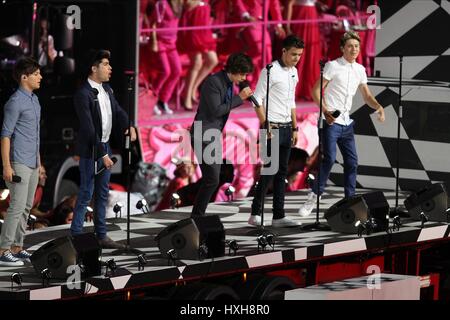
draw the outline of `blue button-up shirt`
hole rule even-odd
[[[39,137],[41,108],[39,101],[36,95],[27,91],[20,87],[10,98],[4,107],[4,120],[0,138],[9,137],[11,140],[10,161],[19,163],[27,166],[31,168],[38,168],[38,158],[40,141]]]

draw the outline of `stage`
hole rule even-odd
[[[172,261],[162,258],[154,238],[165,227],[181,219],[188,218],[191,208],[187,207],[131,217],[130,240],[131,246],[144,252],[148,261],[143,270],[138,270],[138,261],[136,256],[112,256],[112,249],[103,249],[100,259],[104,261],[113,258],[117,266],[116,271],[105,276],[106,267],[102,267],[102,275],[84,279],[79,283],[67,283],[61,280],[51,279],[48,286],[43,286],[42,280],[29,262],[22,267],[0,267],[0,299],[34,300],[51,299],[73,299],[95,297],[99,299],[117,296],[128,299],[134,290],[199,282],[231,275],[241,276],[258,272],[295,268],[314,263],[325,263],[331,259],[335,261],[346,261],[346,257],[367,257],[396,248],[417,248],[431,243],[438,244],[447,242],[450,229],[446,223],[426,222],[422,230],[420,221],[402,220],[402,225],[399,231],[379,232],[360,237],[356,234],[344,234],[331,231],[304,231],[300,227],[288,228],[271,228],[271,198],[268,196],[265,207],[265,219],[266,231],[275,235],[275,246],[273,251],[268,245],[264,251],[258,251],[256,238],[257,230],[247,224],[252,198],[246,198],[231,202],[211,203],[206,211],[208,215],[218,214],[224,226],[227,240],[236,240],[240,248],[235,255],[226,248],[226,256],[217,258],[192,261],[188,260],[176,260],[174,266]],[[33,252],[50,240],[69,235],[69,225],[65,225],[27,232],[25,248]],[[307,197],[307,190],[287,193],[285,208],[288,217],[305,225],[315,221],[315,214],[302,219],[297,213],[299,207]],[[126,219],[108,219],[108,235],[114,240],[126,243]],[[321,218],[326,210],[343,197],[343,187],[329,186],[321,201]],[[20,272],[24,281],[20,288],[15,284],[11,290],[11,273]],[[395,190],[383,192],[392,208],[395,203]],[[86,233],[93,230],[92,223],[87,223],[85,229]],[[323,281],[316,272],[314,283]],[[399,203],[403,204],[406,195],[401,193]],[[365,193],[371,190],[358,189],[358,194]],[[159,299],[165,299],[161,289]],[[309,284],[307,280],[299,286]]]

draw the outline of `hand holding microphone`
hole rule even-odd
[[[259,105],[256,99],[253,95],[253,93],[249,86],[249,82],[245,80],[241,82],[240,81],[239,86],[240,91],[239,95],[243,101],[247,99],[251,101],[256,107],[259,107]]]

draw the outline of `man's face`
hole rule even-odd
[[[27,76],[26,75],[22,75],[21,81],[21,85],[26,88],[32,91],[36,90],[40,88],[40,83],[42,79],[42,76],[39,69]]]
[[[92,68],[93,72],[98,80],[101,82],[107,82],[110,80],[112,72],[112,68],[108,59],[104,58],[105,59],[102,59],[98,66],[93,66]]]
[[[288,50],[284,49],[283,48],[282,59],[283,63],[288,67],[295,67],[300,60],[301,57],[303,53],[304,48],[297,48],[293,47]]]
[[[360,50],[360,44],[358,40],[354,39],[350,39],[348,40],[347,40],[344,47],[341,47],[342,53],[343,51],[343,56],[347,61],[351,62],[355,61],[359,54]]]
[[[230,79],[233,83],[238,84],[243,81],[246,80],[247,73],[235,73],[237,74],[232,74],[230,75]]]

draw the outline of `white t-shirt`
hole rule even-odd
[[[279,61],[275,61],[271,64],[274,66],[270,69],[269,104],[268,120],[271,122],[284,123],[292,121],[291,116],[291,109],[296,108],[295,99],[295,89],[298,82],[298,78],[297,69],[294,67],[284,67],[280,65]],[[261,72],[253,97],[254,96],[259,104],[266,108],[267,74],[267,70],[265,67]]]
[[[108,93],[104,89],[102,85],[88,78],[88,81],[92,88],[98,89],[98,100],[100,108],[101,113],[102,125],[102,137],[101,142],[108,142],[111,133],[112,127],[112,115],[111,104],[110,99]]]
[[[354,120],[350,119],[349,113],[351,109],[353,97],[356,93],[360,84],[367,84],[367,77],[365,69],[362,65],[355,62],[354,63],[350,63],[342,57],[325,64],[323,78],[329,81],[329,82],[325,89],[324,95],[324,99],[329,111],[339,110],[342,114],[334,122],[343,125],[348,125]]]

